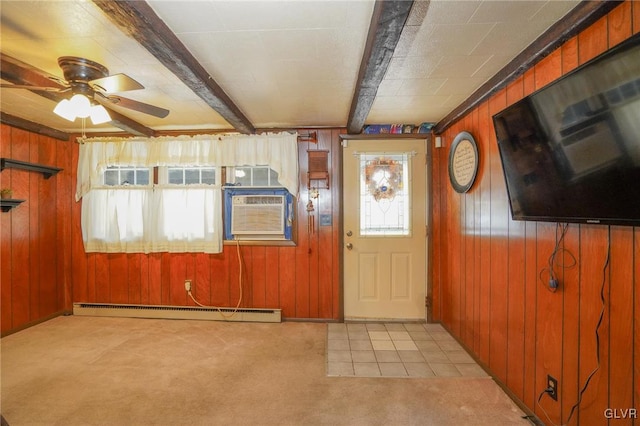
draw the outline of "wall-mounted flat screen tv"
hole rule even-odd
[[[640,33],[630,39],[597,57],[556,81],[496,114],[493,118],[513,219],[558,222],[609,224],[640,226]]]

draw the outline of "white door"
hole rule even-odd
[[[343,154],[344,214],[344,314],[346,320],[424,320],[426,316],[425,305],[426,283],[426,191],[425,140],[403,139],[399,140],[346,140]]]

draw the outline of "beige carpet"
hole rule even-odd
[[[273,324],[79,317],[58,318],[1,339],[1,412],[10,425],[402,425],[529,425],[522,413],[490,378],[380,378],[328,377],[326,356],[327,324],[289,322]]]

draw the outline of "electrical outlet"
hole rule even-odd
[[[185,291],[187,291],[187,292],[191,291],[191,280],[185,280],[184,284],[185,286]]]
[[[558,395],[558,384],[557,380],[553,377],[549,375],[548,374],[547,381],[547,387],[549,396],[556,401],[557,401]]]

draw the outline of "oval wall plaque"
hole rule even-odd
[[[472,186],[477,174],[479,163],[478,149],[475,141],[472,135],[467,132],[461,132],[454,139],[449,155],[448,170],[451,183],[456,192],[463,193],[467,192]]]

